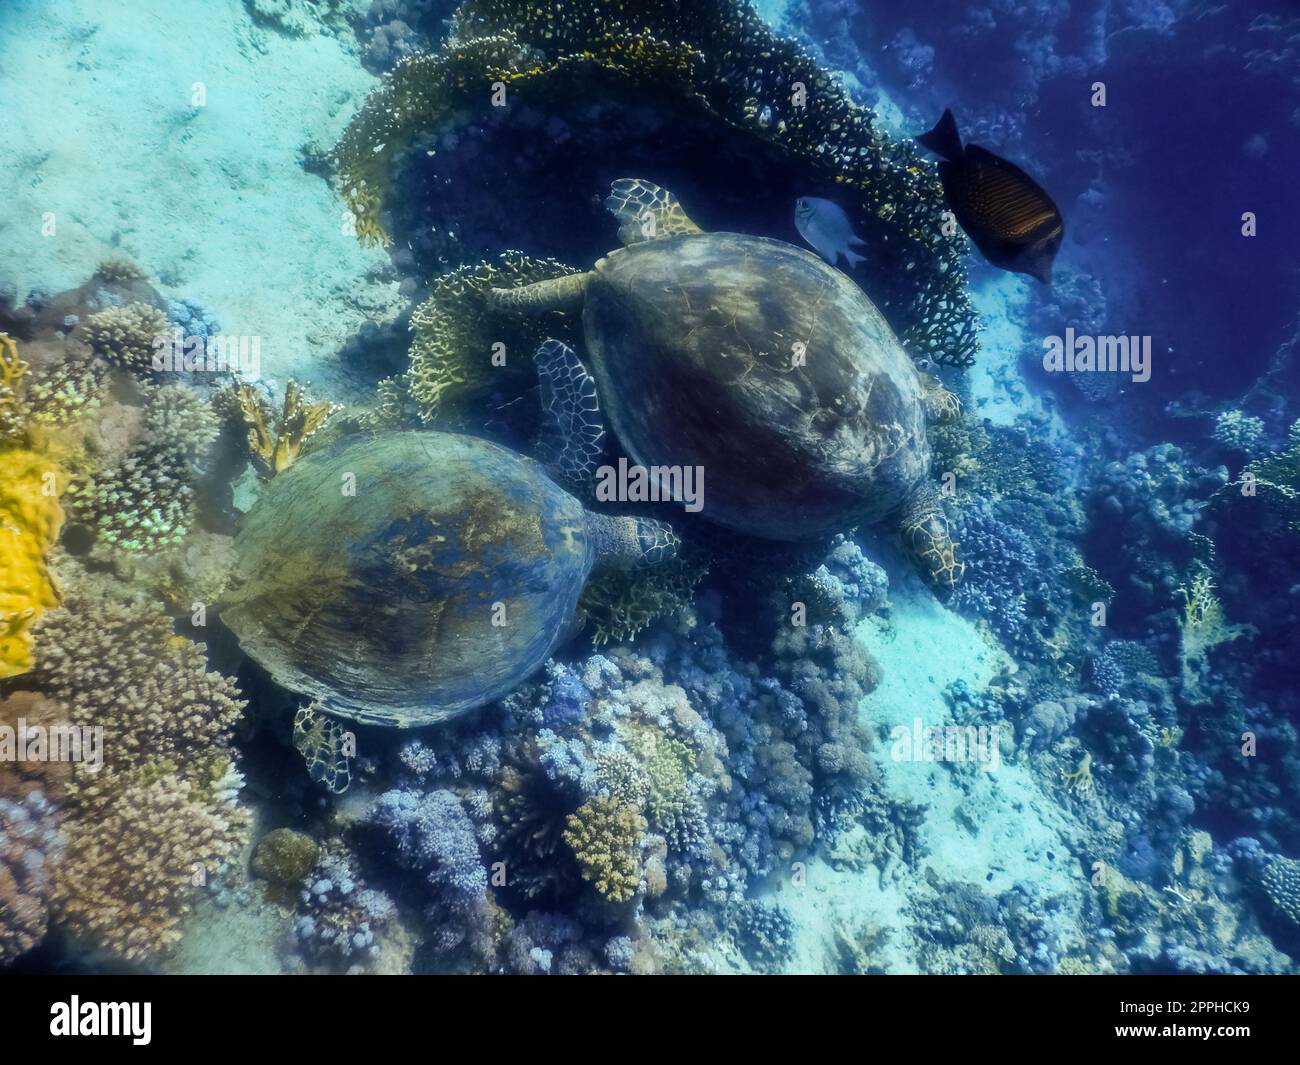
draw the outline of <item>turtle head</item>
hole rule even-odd
[[[950,525],[934,483],[927,478],[917,489],[901,513],[900,530],[904,546],[929,582],[937,587],[952,588],[959,584],[964,574],[965,565],[957,553],[958,544],[952,538]]]
[[[681,541],[667,523],[657,519],[613,516],[588,513],[588,524],[596,550],[596,564],[621,568],[657,564],[675,559]]]

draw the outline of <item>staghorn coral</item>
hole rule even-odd
[[[152,370],[156,339],[162,337],[170,339],[170,325],[165,313],[147,304],[137,302],[118,307],[108,307],[90,316],[86,323],[92,350],[112,365],[142,374]]]
[[[307,404],[302,389],[296,381],[290,380],[286,386],[282,410],[274,434],[268,424],[269,416],[259,395],[249,384],[239,384],[235,392],[236,405],[247,432],[247,441],[251,458],[260,476],[268,479],[287,468],[301,455],[311,439],[341,407],[329,401]]]
[[[5,550],[0,559],[0,678],[24,673],[33,666],[31,627],[43,612],[59,604],[58,593],[46,564],[45,556],[58,537],[64,517],[57,492],[63,487],[63,471],[44,457],[25,450],[0,451],[0,525],[4,529]]]
[[[498,377],[503,367],[493,365],[494,345],[503,345],[505,368],[530,367],[533,353],[546,338],[571,339],[575,324],[563,314],[553,313],[527,319],[490,314],[483,295],[491,287],[514,287],[575,273],[573,269],[551,259],[535,259],[518,252],[505,251],[496,260],[457,268],[432,282],[430,296],[412,313],[411,326],[414,336],[410,351],[409,390],[424,423],[434,422],[450,413]]]
[[[12,799],[0,794],[0,966],[7,964],[34,947],[44,938],[48,924],[50,878],[62,856],[64,839],[59,829],[57,809],[38,788],[32,788],[20,799]]]
[[[609,798],[595,797],[568,817],[564,840],[571,847],[581,866],[584,879],[593,882],[598,892],[611,903],[622,903],[631,899],[639,888],[642,872],[639,857],[641,842],[647,827],[646,820],[635,807]]]
[[[858,229],[882,261],[871,294],[912,352],[949,364],[969,365],[978,346],[977,323],[966,292],[960,256],[964,243],[941,232],[942,191],[914,144],[895,141],[876,128],[873,113],[854,104],[841,86],[801,46],[776,36],[751,7],[728,0],[702,0],[689,6],[664,0],[617,0],[599,5],[513,0],[470,0],[457,11],[452,34],[438,52],[404,59],[390,72],[350,124],[333,153],[362,240],[387,243],[380,216],[390,192],[396,161],[419,134],[489,107],[489,87],[496,83],[537,102],[573,93],[592,73],[668,97],[726,124],[734,134],[785,154],[806,170],[807,183],[841,187]]]

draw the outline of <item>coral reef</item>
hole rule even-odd
[[[229,734],[245,708],[231,680],[208,670],[203,646],[173,634],[171,621],[158,607],[76,595],[41,619],[36,628],[38,655],[31,681],[63,707],[75,707],[79,727],[103,730],[102,762],[93,773],[80,765],[61,782],[65,800],[67,846],[54,881],[53,897],[58,920],[71,931],[127,959],[146,959],[176,942],[195,889],[204,886],[242,846],[248,830],[248,813],[235,800],[243,781],[235,765]]]
[[[389,240],[380,217],[392,193],[396,162],[419,136],[489,106],[482,87],[498,83],[524,99],[571,98],[592,76],[657,92],[762,150],[784,152],[803,169],[806,183],[836,188],[851,200],[855,226],[881,261],[871,294],[914,354],[961,365],[971,362],[978,343],[959,258],[963,242],[945,237],[935,222],[942,205],[941,190],[912,143],[895,141],[875,127],[873,113],[854,104],[840,86],[799,46],[776,36],[751,8],[726,0],[686,6],[663,2],[619,3],[592,7],[562,3],[524,4],[507,0],[472,0],[458,8],[453,33],[439,50],[399,61],[349,126],[333,153],[359,237],[372,243]]]

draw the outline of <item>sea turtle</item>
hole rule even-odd
[[[513,289],[492,289],[488,298],[502,312],[529,313],[558,309],[580,314],[593,387],[619,441],[634,463],[650,471],[693,467],[707,479],[701,516],[751,536],[783,541],[812,541],[856,525],[893,518],[926,575],[939,584],[954,586],[963,572],[930,471],[925,419],[956,401],[914,365],[875,306],[847,276],[808,251],[778,240],[723,232],[705,233],[689,219],[671,193],[642,179],[619,179],[605,203],[619,220],[623,246],[600,259],[592,270]],[[585,376],[582,362],[564,345],[550,340],[537,358],[544,394],[557,381],[573,383]],[[586,471],[598,455],[590,447],[567,458]]]
[[[552,480],[540,464],[486,440],[438,431],[394,431],[351,437],[301,458],[268,484],[236,534],[234,573],[223,594],[221,617],[247,653],[281,686],[313,699],[318,710],[366,724],[402,727],[426,726],[459,715],[507,694],[541,665],[568,633],[583,585],[593,567],[656,563],[673,557],[678,540],[663,521],[594,514]]]

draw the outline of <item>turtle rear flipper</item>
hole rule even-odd
[[[533,356],[538,375],[543,413],[542,459],[560,484],[581,497],[591,496],[594,477],[604,450],[605,429],[602,424],[595,383],[573,350],[558,340],[551,339],[544,342]]]
[[[701,229],[686,214],[672,193],[644,179],[636,178],[621,178],[611,183],[611,194],[604,200],[604,205],[619,221],[619,239],[624,246],[673,236],[702,233]]]
[[[321,712],[317,703],[313,703],[296,711],[293,726],[293,743],[303,757],[311,780],[324,784],[333,794],[342,794],[350,785],[351,769],[344,745],[349,734],[340,721]]]

